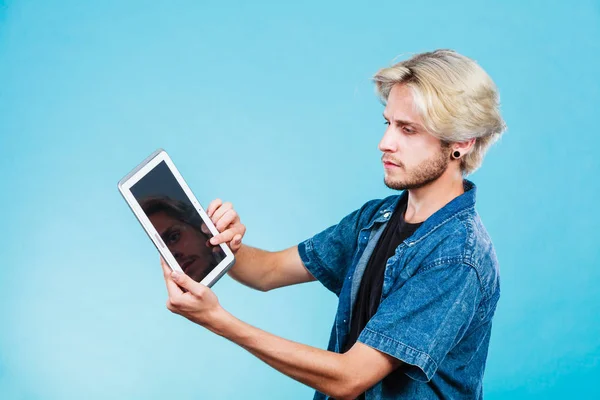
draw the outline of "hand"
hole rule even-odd
[[[222,243],[227,243],[227,244],[234,254],[241,248],[242,242],[242,238],[246,231],[246,227],[240,222],[240,218],[230,202],[222,203],[221,199],[215,199],[208,205],[207,213],[220,233],[209,240],[213,246]]]
[[[204,285],[195,281],[185,274],[173,271],[169,267],[162,257],[160,258],[168,293],[167,308],[172,312],[181,315],[194,322],[211,330],[215,331],[217,325],[220,318],[225,311],[220,305],[217,297],[211,289]],[[185,293],[181,288],[188,290]]]

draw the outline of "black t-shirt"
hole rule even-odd
[[[344,348],[344,352],[350,349],[355,343],[369,320],[376,312],[379,307],[384,277],[385,267],[388,259],[393,256],[397,247],[406,239],[411,236],[422,223],[407,223],[404,219],[407,204],[406,200],[402,203],[398,204],[378,242],[370,258],[361,281],[353,311],[350,327],[350,331]]]

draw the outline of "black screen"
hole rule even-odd
[[[212,246],[208,240],[213,236],[208,229],[197,211],[164,161],[162,161],[131,188],[132,193],[183,271],[198,283],[211,272],[226,256],[220,246]]]

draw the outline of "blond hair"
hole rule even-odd
[[[373,77],[378,95],[385,104],[393,85],[404,84],[412,89],[415,104],[424,121],[425,126],[430,133],[446,143],[460,142],[476,138],[473,148],[461,159],[461,169],[464,175],[474,172],[481,164],[487,150],[500,136],[506,127],[499,110],[499,95],[495,84],[486,72],[473,60],[450,50],[437,50],[415,55],[409,59],[380,70]]]

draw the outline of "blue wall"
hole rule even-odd
[[[116,182],[155,148],[166,148],[203,204],[218,196],[233,202],[248,228],[245,243],[271,250],[287,248],[327,227],[368,200],[393,193],[384,186],[377,144],[385,128],[369,76],[399,55],[449,47],[478,60],[499,85],[508,131],[472,178],[478,185],[478,210],[493,239],[501,265],[502,295],[495,321],[484,386],[487,399],[527,399],[598,398],[600,366],[600,260],[597,207],[600,139],[596,117],[600,106],[600,7],[598,1],[462,2],[315,2],[287,3],[164,1],[30,1],[0,1],[0,157],[3,265],[0,269],[0,395],[2,399],[209,398],[311,398],[312,390],[276,372],[237,346],[165,310],[166,296],[157,253],[117,191]],[[337,301],[318,282],[261,294],[225,278],[214,288],[222,304],[236,316],[252,324],[295,341],[325,348]]]

